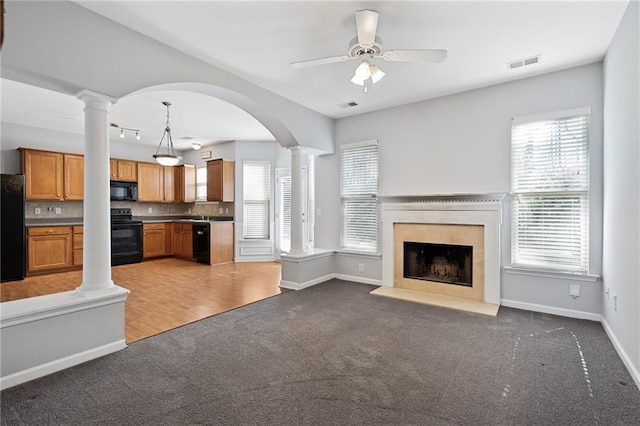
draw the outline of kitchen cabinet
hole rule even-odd
[[[155,202],[164,202],[164,167],[158,164],[150,163],[137,163],[138,187],[138,201]]]
[[[165,256],[167,254],[166,245],[166,223],[147,223],[143,225],[143,258],[145,259],[155,257]]]
[[[25,176],[25,195],[27,200],[63,200],[64,162],[64,156],[60,153],[45,151],[25,149],[20,148],[21,160],[21,171]]]
[[[137,163],[134,161],[114,159],[110,159],[110,179],[112,180],[133,181],[137,181]]]
[[[234,224],[231,222],[210,222],[210,254],[211,264],[215,264],[233,262],[234,258]]]
[[[207,161],[207,201],[234,202],[235,182],[235,165],[234,161],[219,159]]]
[[[73,226],[72,229],[73,240],[72,241],[73,257],[72,262],[74,266],[81,266],[83,263],[83,226]]]
[[[64,200],[83,200],[84,192],[84,156],[80,155],[64,154]]]
[[[71,229],[68,225],[58,227],[30,227],[27,229],[28,263],[27,273],[29,274],[67,269],[73,267],[73,259],[71,235]]]
[[[175,202],[196,202],[196,167],[193,165],[184,165],[175,167]]]
[[[193,259],[193,247],[192,224],[188,223],[173,223],[173,230],[172,247],[174,256],[190,260]]]
[[[175,184],[175,172],[174,167],[164,166],[163,169],[164,182],[163,183],[163,202],[174,202],[176,189]]]

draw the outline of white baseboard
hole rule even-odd
[[[294,290],[301,290],[312,286],[329,280],[335,278],[335,274],[329,274],[303,283],[299,283],[291,281],[281,280],[279,287]]]
[[[338,279],[360,283],[379,286],[382,286],[382,280],[380,280],[362,277],[346,275],[342,274],[334,274],[334,277]]]
[[[637,387],[640,389],[640,373],[629,357],[628,355],[618,340],[616,336],[603,316],[601,322],[605,331],[619,355],[634,381]]]
[[[584,319],[601,322],[602,316],[599,314],[589,312],[553,307],[505,299],[501,299],[500,304],[502,306],[532,311],[579,319]]]
[[[126,341],[123,339],[105,345],[52,361],[20,371],[8,375],[0,378],[0,390],[4,390],[9,388],[59,371],[118,351],[127,347]]]

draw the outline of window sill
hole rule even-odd
[[[356,256],[370,258],[381,258],[381,253],[373,252],[368,252],[351,250],[337,249],[339,250],[335,250],[336,255],[341,255]]]
[[[534,276],[549,278],[564,279],[569,280],[591,282],[596,282],[600,279],[600,275],[596,275],[581,273],[563,272],[559,271],[531,269],[509,266],[505,266],[504,269],[505,273],[517,275]]]

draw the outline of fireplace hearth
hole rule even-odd
[[[436,282],[471,287],[473,283],[472,275],[473,255],[473,247],[465,245],[438,244],[404,241],[404,263],[403,274],[405,278]]]

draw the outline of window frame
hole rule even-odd
[[[560,275],[565,274],[590,276],[590,230],[591,184],[590,179],[591,157],[590,141],[591,125],[591,108],[586,107],[515,118],[512,120],[511,135],[511,265],[508,269],[512,270],[535,271]],[[552,147],[554,141],[560,141],[559,147],[565,150],[578,148],[577,158],[584,154],[584,158],[570,169],[568,165],[570,156],[564,152],[561,162],[564,169],[577,172],[574,184],[561,185],[555,180],[551,184],[542,182],[532,185],[529,179],[534,173],[527,174],[522,160],[524,154],[520,151],[520,156],[516,158],[516,150],[521,150],[523,145],[516,147],[517,143],[515,134],[516,127],[539,124],[549,120],[555,123],[546,127],[559,126],[579,117],[584,117],[585,123],[584,128],[578,135],[585,138],[576,145],[562,137],[571,137],[570,133],[555,132],[553,137],[543,142]],[[544,249],[531,248],[537,243],[536,237],[544,240],[545,234],[552,235],[554,242],[565,244],[570,250],[578,254],[578,262],[563,261],[563,256],[543,255]],[[557,236],[558,221],[566,218],[579,218],[579,223],[573,227],[579,230],[577,234]],[[526,254],[527,241],[523,242],[520,231],[522,222],[535,230],[528,248],[529,255]],[[549,147],[544,147],[536,153],[529,154],[537,160],[533,167],[544,167],[544,151]],[[526,210],[530,215],[537,212],[538,218],[520,221],[518,217],[524,217]],[[560,200],[573,198],[575,203],[566,203]],[[543,212],[547,217],[539,220]],[[572,257],[565,254],[564,259]],[[518,202],[523,201],[522,208]],[[544,244],[551,245],[547,240]]]
[[[258,160],[244,160],[242,173],[243,175],[243,214],[242,235],[242,239],[246,241],[266,241],[271,240],[271,215],[272,187],[271,183],[272,179],[271,172],[272,166],[270,161]],[[247,174],[246,176],[247,165],[266,165],[266,175],[268,180],[265,185],[267,198],[262,200],[246,198],[250,191],[247,191]],[[249,224],[247,220],[249,216],[247,213],[248,206],[256,206],[258,205],[262,205],[266,214],[264,218],[263,229],[266,232],[260,236],[247,236],[247,233]]]
[[[364,254],[378,254],[379,250],[379,220],[380,216],[378,199],[379,183],[379,146],[378,141],[374,139],[355,143],[343,144],[340,148],[340,194],[341,218],[340,251]],[[375,149],[376,156],[375,183],[375,190],[358,193],[349,193],[345,194],[345,185],[344,178],[346,174],[344,160],[345,151],[355,150],[369,147]],[[374,228],[372,234],[368,236],[348,235],[350,227],[346,217],[345,210],[351,206],[359,204],[369,209],[373,208],[373,217],[369,219],[369,226]],[[361,244],[355,245],[348,241],[359,240],[364,240]]]

